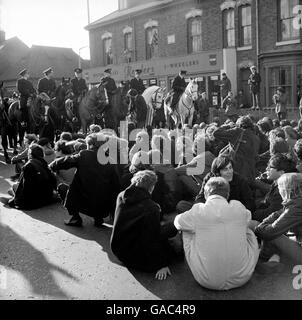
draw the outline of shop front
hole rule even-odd
[[[147,61],[126,64],[114,65],[84,70],[84,76],[88,84],[93,85],[99,83],[100,79],[103,75],[104,70],[109,67],[112,68],[112,76],[115,80],[117,82],[129,80],[134,76],[134,70],[138,69],[142,70],[141,78],[142,78],[145,86],[148,87],[155,85],[171,90],[173,80],[180,70],[187,70],[187,82],[191,78],[196,78],[198,82],[199,90],[207,92],[209,101],[212,105],[216,106],[220,100],[219,94],[220,95],[218,83],[220,79],[221,70],[223,70],[223,53],[221,49],[216,51],[208,51],[196,54],[180,57],[164,58],[160,59],[158,58]]]

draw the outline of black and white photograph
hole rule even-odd
[[[249,300],[302,300],[302,0],[0,0],[0,300],[4,301],[87,301],[100,302],[99,315],[109,319],[155,317],[194,317],[201,315],[204,301]]]

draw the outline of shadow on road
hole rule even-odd
[[[48,262],[44,255],[9,227],[0,223],[0,246],[1,250],[0,261],[0,265],[6,269],[10,269],[21,274],[28,282],[31,287],[33,293],[42,296],[49,296],[61,299],[69,299],[68,295],[64,292],[62,290],[57,283],[53,275],[54,271],[59,273],[66,277],[75,281],[79,281],[74,276],[67,271],[53,264]],[[8,279],[8,286],[12,285],[15,286],[15,284],[10,284]]]

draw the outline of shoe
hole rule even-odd
[[[75,216],[71,217],[69,220],[65,220],[64,223],[65,225],[75,227],[82,227],[82,225],[83,223],[81,218],[79,217],[73,217]]]
[[[274,261],[270,261],[261,263],[258,262],[255,269],[258,273],[263,274],[269,274],[278,273],[282,273],[285,267],[286,266],[282,263]]]
[[[257,105],[256,110],[260,110],[260,109]]]
[[[94,226],[98,228],[102,227],[104,223],[104,219],[102,218],[97,218],[99,219],[95,219],[94,222]]]

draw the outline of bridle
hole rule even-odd
[[[152,107],[155,109],[159,109],[161,107],[162,103],[162,101],[160,102],[157,101],[157,97],[160,91],[161,92],[162,92],[162,88],[158,88],[153,94],[151,98]],[[157,106],[160,105],[160,107]]]

